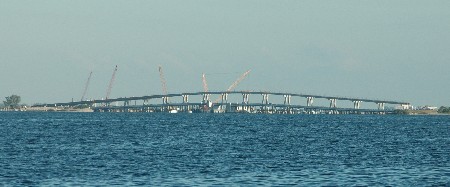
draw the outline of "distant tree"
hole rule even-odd
[[[438,113],[450,113],[450,107],[446,107],[442,106],[438,109]]]
[[[18,107],[21,100],[21,97],[17,95],[12,95],[8,97],[4,97],[6,98],[6,101],[3,101],[4,106],[7,107],[12,108],[16,108]]]
[[[394,114],[403,115],[407,115],[408,113],[408,111],[406,110],[400,110],[396,109],[398,110],[394,110]]]

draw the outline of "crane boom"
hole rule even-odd
[[[208,92],[208,87],[206,79],[204,72],[202,75],[202,79],[204,92]]]
[[[163,71],[161,64],[158,69],[159,70],[162,87],[162,90],[165,95],[167,95],[167,91],[166,82]]]
[[[81,101],[83,101],[86,95],[88,88],[91,78],[92,74],[92,71],[91,71],[85,85],[83,93],[81,99]]]
[[[231,91],[232,90],[243,80],[247,77],[251,70],[248,70],[243,74],[231,85],[229,87],[227,90],[227,91]]]
[[[228,92],[234,89],[240,82],[246,78],[251,71],[252,70],[248,70],[244,73],[234,82],[229,87],[226,91]],[[220,100],[220,97],[218,98],[213,102],[216,103]]]
[[[110,81],[109,84],[106,95],[105,99],[108,99],[110,95],[114,81],[115,81],[115,78],[118,66],[116,65],[114,70]]]

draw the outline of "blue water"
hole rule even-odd
[[[389,116],[339,115],[309,115],[197,114],[113,113],[26,113],[2,112],[0,118],[0,186],[67,186],[154,185],[189,186],[230,185],[253,186],[258,185],[341,186],[388,186],[450,186],[450,116]]]

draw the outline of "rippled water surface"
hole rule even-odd
[[[204,114],[68,113],[25,113],[3,112],[0,117],[0,185],[22,186],[61,185],[104,186],[117,185],[174,185],[178,186],[231,185],[253,186],[258,185],[297,185],[304,186],[345,185],[441,186],[450,186],[450,116],[388,116],[336,115],[302,115]]]

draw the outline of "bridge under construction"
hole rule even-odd
[[[406,109],[410,107],[410,103],[397,101],[367,99],[304,94],[273,92],[247,91],[214,91],[210,92],[200,92],[171,94],[155,95],[136,97],[123,97],[119,98],[60,103],[36,105],[34,107],[66,107],[89,106],[94,112],[167,112],[172,113],[185,112],[189,113],[194,112],[235,113],[264,113],[269,114],[273,113],[296,114],[300,113],[311,114],[384,114],[393,112],[394,107],[386,108],[385,105],[396,105],[396,108]],[[329,101],[329,106],[315,106],[314,101],[319,99]],[[242,101],[231,101],[227,99],[231,95],[238,95],[242,97]],[[271,103],[268,99],[273,97],[281,97],[282,102],[278,103]],[[203,99],[197,102],[190,102],[189,98],[193,96],[199,96]],[[339,107],[338,103],[350,102],[354,107]],[[219,102],[211,102],[210,97],[216,95],[220,97]],[[304,100],[305,105],[299,104],[293,104],[292,99],[300,101]],[[151,100],[160,100],[159,104],[150,103]],[[168,102],[169,100],[176,100],[177,96],[181,102]],[[259,96],[258,102],[252,101],[249,98],[256,98]],[[363,108],[363,103],[368,106]]]
[[[244,73],[224,91],[209,91],[205,74],[202,74],[203,92],[196,92],[169,94],[167,88],[162,66],[158,67],[163,94],[159,95],[152,95],[137,97],[130,97],[110,98],[111,93],[118,68],[116,64],[111,79],[108,85],[106,97],[103,99],[84,100],[92,74],[91,71],[84,87],[81,101],[75,101],[63,103],[43,104],[32,106],[43,108],[42,110],[75,109],[76,108],[88,108],[95,112],[159,112],[176,113],[180,112],[191,113],[204,112],[213,113],[256,113],[273,114],[277,113],[284,114],[382,114],[393,113],[395,109],[407,109],[411,107],[410,103],[406,102],[348,97],[344,97],[304,94],[275,92],[251,91],[233,91],[240,82],[250,73],[250,69]],[[316,106],[313,102],[318,99],[323,103],[329,104]],[[198,98],[194,103],[189,100],[193,97]],[[338,104],[344,103],[346,107],[341,107]],[[275,98],[274,102],[270,102],[269,98]],[[211,97],[217,97],[217,100],[211,100]],[[234,100],[228,97],[233,96]],[[259,97],[259,99],[249,99]],[[385,106],[390,104],[390,108]]]

